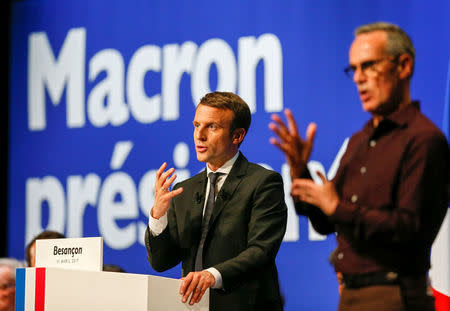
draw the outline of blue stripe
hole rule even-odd
[[[449,63],[449,67],[447,83],[447,87],[445,99],[444,113],[443,122],[443,131],[445,134],[448,140],[450,141],[450,92],[450,60]]]
[[[442,128],[444,133],[447,138],[447,139],[450,143],[450,60],[449,62],[449,66],[447,84],[447,88],[445,98],[444,112],[443,121],[443,126]],[[450,202],[449,204],[449,210],[450,208]]]
[[[15,311],[24,311],[25,295],[25,289],[26,269],[24,268],[20,268],[16,269],[16,281],[15,302]]]

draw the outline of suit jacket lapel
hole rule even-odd
[[[207,180],[206,173],[206,168],[200,175],[198,180],[194,187],[193,192],[191,213],[190,220],[190,225],[192,229],[192,236],[196,239],[200,239],[202,219],[203,213],[202,215],[205,198],[206,180]]]
[[[246,173],[248,165],[247,159],[240,153],[230,172],[225,181],[225,182],[217,196],[213,212],[209,223],[208,230],[209,231],[212,225],[213,225],[223,209],[227,204],[233,195],[237,187],[241,183],[242,178]]]

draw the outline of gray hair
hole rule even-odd
[[[14,258],[0,258],[0,268],[3,267],[7,267],[11,269],[12,273],[12,276],[15,280],[16,268],[23,268],[26,266],[25,263]]]
[[[359,27],[354,31],[354,35],[357,36],[361,34],[374,32],[377,31],[383,31],[387,33],[386,52],[390,55],[396,57],[402,54],[408,54],[412,57],[413,65],[412,72],[414,71],[415,55],[415,49],[411,39],[405,31],[398,26],[394,24],[385,22],[376,22],[374,23],[367,24]]]

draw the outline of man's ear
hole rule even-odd
[[[233,143],[236,144],[241,144],[245,136],[245,129],[243,128],[237,128],[239,129],[235,129],[232,134]]]
[[[413,60],[411,56],[411,55],[405,53],[405,54],[400,55],[398,59],[398,63],[399,77],[402,79],[408,79],[412,76],[413,66]]]

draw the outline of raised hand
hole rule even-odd
[[[167,163],[163,163],[156,173],[155,189],[155,193],[154,204],[150,212],[151,216],[156,219],[158,219],[166,213],[170,206],[170,200],[174,197],[182,193],[183,189],[182,187],[172,191],[168,189],[176,178],[176,174],[173,174],[175,170],[174,168],[170,168],[170,169],[164,172],[167,166]]]
[[[269,123],[269,127],[278,137],[278,139],[274,138],[270,138],[270,143],[276,146],[285,154],[287,163],[290,167],[290,174],[292,179],[300,177],[304,172],[312,150],[316,129],[317,128],[315,123],[309,123],[306,133],[306,140],[303,140],[299,135],[296,123],[291,111],[285,108],[284,112],[287,120],[288,126],[286,126],[282,119],[276,114],[271,115],[271,118],[274,122]]]

